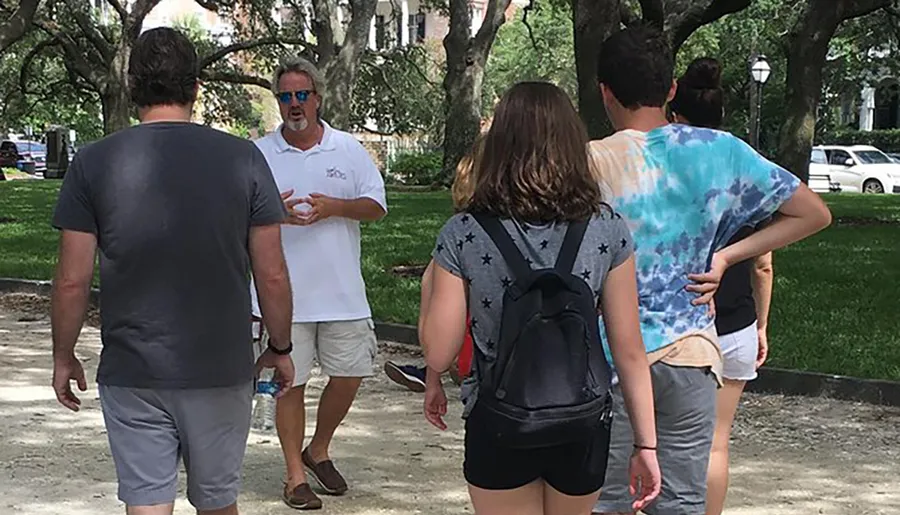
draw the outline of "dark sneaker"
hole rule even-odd
[[[317,510],[322,508],[323,504],[321,500],[312,490],[308,483],[302,483],[296,487],[290,492],[286,484],[283,491],[283,501],[290,507],[299,510]]]
[[[327,494],[334,495],[343,495],[348,489],[348,485],[343,477],[336,468],[331,460],[315,463],[309,455],[308,448],[302,452],[301,457],[308,474],[313,477],[320,486]]]
[[[408,365],[398,365],[388,360],[384,366],[384,370],[387,376],[394,382],[409,389],[414,392],[421,393],[425,391],[425,368]]]

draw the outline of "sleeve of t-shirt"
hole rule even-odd
[[[287,214],[271,170],[264,156],[257,146],[253,145],[251,150],[250,161],[252,180],[250,223],[254,226],[275,224],[283,221]]]
[[[53,227],[62,230],[69,230],[88,233],[98,234],[99,231],[95,207],[92,201],[89,184],[84,175],[81,154],[77,154],[66,173],[59,194],[52,221]]]
[[[432,256],[437,265],[458,277],[464,277],[461,265],[460,249],[456,242],[462,240],[459,236],[459,215],[456,215],[445,224],[438,235]]]
[[[362,145],[356,141],[352,151],[354,160],[357,198],[369,198],[377,202],[387,212],[387,205],[384,181],[382,175],[368,153]]]
[[[735,234],[742,226],[757,226],[777,212],[779,208],[791,198],[798,188],[801,181],[794,175],[761,155],[745,142],[736,137],[732,137],[732,160],[733,182],[727,190],[731,196],[730,210],[726,222],[731,225],[725,228],[729,234]]]
[[[616,268],[628,259],[634,252],[634,245],[631,233],[626,222],[618,213],[614,213],[611,225],[612,243],[614,250],[612,254],[612,259],[610,269]]]

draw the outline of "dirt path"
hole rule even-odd
[[[900,514],[900,410],[828,400],[748,395],[742,408],[733,443],[732,487],[728,515],[846,514]],[[116,497],[115,479],[94,384],[83,396],[84,410],[76,415],[57,405],[49,386],[51,374],[50,331],[44,301],[8,297],[0,302],[0,513],[34,515],[91,515],[124,513]],[[454,514],[471,512],[461,473],[462,429],[458,403],[453,403],[447,432],[433,430],[420,416],[421,396],[400,389],[381,375],[364,383],[358,400],[337,437],[332,454],[352,485],[349,494],[341,498],[326,498],[325,512],[351,515]],[[252,432],[248,449],[241,506],[244,515],[293,513],[280,502],[281,456],[274,433]],[[95,373],[100,347],[98,330],[85,328],[78,349],[91,379]],[[387,344],[382,347],[381,360],[415,361],[415,356]],[[321,377],[311,382],[310,405],[313,410],[322,385]],[[185,500],[179,499],[175,512],[180,515],[194,513]]]

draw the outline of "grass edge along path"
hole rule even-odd
[[[770,324],[770,366],[873,379],[900,380],[900,195],[868,196],[842,194],[825,196],[836,218],[830,229],[775,253],[775,286]],[[452,211],[448,192],[389,192],[389,213],[384,220],[362,226],[362,267],[375,320],[415,325],[418,312],[420,283],[416,268],[403,269],[403,265],[422,265],[428,262],[437,233]],[[57,234],[49,225],[59,185],[58,181],[21,180],[0,182],[0,277],[51,280],[56,257]],[[392,272],[398,266],[401,274]]]

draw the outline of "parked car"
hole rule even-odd
[[[0,167],[7,167],[14,168],[31,173],[42,173],[46,171],[46,146],[38,142],[19,140],[4,140],[0,145]]]
[[[830,179],[839,185],[842,191],[877,194],[886,193],[900,193],[900,164],[895,162],[883,152],[873,146],[845,146],[830,145],[814,147],[811,155],[810,168],[810,175],[828,175]]]

